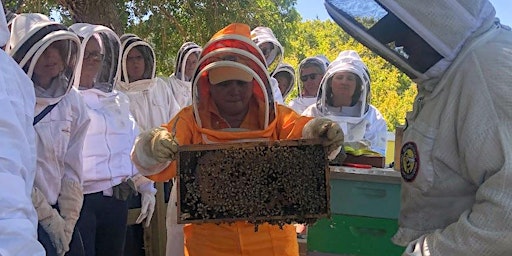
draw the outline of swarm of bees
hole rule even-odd
[[[206,145],[193,145],[181,147],[178,159],[178,180],[179,190],[178,199],[179,223],[193,223],[214,222],[219,223],[245,220],[255,224],[255,229],[260,224],[264,222],[281,226],[285,224],[296,223],[312,224],[319,218],[329,216],[329,207],[328,162],[325,149],[318,140],[292,140],[293,141],[258,142]]]

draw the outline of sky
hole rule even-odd
[[[323,0],[297,0],[296,8],[304,20],[314,19],[319,18],[317,19],[323,20],[330,19],[330,17],[325,9]],[[508,25],[512,27],[512,0],[489,0],[494,6],[496,10],[496,16],[500,19],[502,24]]]

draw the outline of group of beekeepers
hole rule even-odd
[[[136,222],[149,225],[155,206],[155,181],[172,181],[176,175],[176,157],[179,145],[306,138],[321,138],[333,158],[345,142],[363,141],[379,153],[382,137],[368,135],[371,124],[382,124],[380,113],[369,104],[370,77],[368,69],[356,52],[347,50],[330,63],[320,56],[301,62],[299,96],[288,108],[283,101],[291,89],[279,84],[278,70],[294,74],[282,60],[284,51],[269,28],[233,23],[218,31],[203,47],[188,41],[179,50],[174,74],[167,78],[155,77],[155,54],[150,44],[132,33],[119,36],[106,26],[78,23],[67,27],[38,13],[11,14],[8,22],[1,11],[0,22],[0,79],[2,114],[0,120],[0,255],[124,255],[128,203],[139,193],[141,212]],[[512,255],[512,192],[509,188],[512,182],[512,36],[510,29],[495,19],[495,10],[488,0],[439,0],[431,1],[379,0],[366,3],[366,8],[375,11],[377,22],[368,28],[360,24],[343,1],[326,1],[325,6],[335,21],[348,33],[411,77],[419,88],[412,112],[408,113],[401,151],[402,196],[398,230],[392,242],[407,247],[402,255]],[[176,189],[173,185],[167,216],[167,255],[298,255],[297,237],[293,226],[262,225],[256,232],[250,223],[178,225],[176,221]],[[313,86],[305,83],[319,79]]]

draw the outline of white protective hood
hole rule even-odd
[[[156,83],[155,73],[156,71],[156,60],[154,51],[151,45],[141,39],[135,35],[131,34],[126,34],[121,36],[121,47],[122,51],[121,60],[121,74],[117,83],[118,89],[122,91],[141,91],[145,90],[149,88]],[[127,61],[128,53],[134,48],[140,51],[144,59],[145,68],[143,76],[143,79],[137,81],[129,82],[128,79],[127,65]]]
[[[295,69],[290,64],[284,63],[280,63],[276,69],[272,74],[271,77],[277,79],[276,75],[283,73],[289,77],[290,81],[287,88],[282,92],[281,92],[283,100],[284,101],[291,91],[292,90],[295,83]]]
[[[195,54],[197,55],[199,61],[199,55],[201,54],[202,48],[195,43],[191,42],[185,42],[180,48],[177,55],[176,59],[175,68],[175,76],[180,80],[186,82],[190,82],[191,78],[192,77],[185,77],[185,74],[186,62],[190,55]]]
[[[77,62],[78,54],[81,52],[79,47],[80,43],[79,38],[73,33],[68,31],[67,27],[57,22],[51,21],[47,16],[37,13],[24,13],[16,16],[13,20],[11,26],[11,36],[5,50],[14,58],[34,83],[37,103],[43,105],[49,105],[58,102],[62,97],[68,93],[72,86],[73,77]],[[47,88],[43,89],[40,85],[35,69],[36,64],[44,59],[40,59],[49,47],[57,49],[62,60],[63,67],[59,74],[51,79],[50,83]]]
[[[343,29],[372,50],[389,61],[418,82],[433,78],[437,78],[441,76],[468,39],[483,32],[475,33],[478,28],[487,26],[481,26],[485,23],[492,24],[496,12],[488,0],[443,0],[421,1],[395,0],[327,0],[325,4],[328,12]],[[393,37],[399,32],[395,31],[388,21],[397,18],[423,39],[432,49],[440,55],[440,60],[423,70],[414,67],[414,60],[408,59],[399,48],[395,48],[393,44],[387,44],[397,39]],[[375,24],[367,28],[362,24],[355,22],[356,18],[368,17],[379,20]],[[381,39],[386,36],[386,40]]]
[[[326,57],[322,55],[317,55],[319,56],[310,57],[303,59],[299,64],[299,66],[297,70],[297,79],[298,93],[298,97],[301,98],[303,97],[303,83],[300,77],[300,73],[302,68],[307,64],[308,65],[312,64],[316,66],[321,69],[321,71],[324,75],[326,70],[329,65],[329,61]]]
[[[107,27],[100,25],[96,25],[84,23],[75,23],[68,28],[78,35],[82,41],[80,58],[75,73],[75,77],[73,85],[78,89],[79,87],[85,48],[89,39],[94,36],[99,41],[102,52],[104,56],[101,69],[94,82],[94,88],[105,93],[113,92],[115,83],[120,73],[120,63],[121,59],[120,50],[121,44],[119,38],[114,31]]]
[[[369,106],[370,80],[367,67],[363,62],[357,52],[351,50],[347,50],[341,52],[338,56],[329,66],[320,84],[320,88],[318,93],[316,106],[322,116],[329,116],[335,118],[336,120],[351,123],[359,123],[367,111]],[[356,88],[353,98],[353,106],[334,107],[329,104],[329,98],[332,97],[331,80],[335,74],[343,71],[350,72],[356,75],[361,80],[362,84]]]
[[[251,32],[251,39],[261,48],[262,43],[272,43],[273,48],[268,57],[265,61],[266,61],[267,70],[271,73],[275,71],[277,67],[282,61],[284,54],[284,48],[277,39],[271,29],[267,27],[255,27]]]

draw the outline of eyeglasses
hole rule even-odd
[[[315,80],[319,74],[315,73],[313,73],[309,74],[300,76],[300,78],[302,82],[306,82],[308,79],[308,78],[312,80]]]
[[[105,55],[99,52],[85,52],[84,55],[84,59],[86,60],[92,58],[96,60],[102,60],[104,56]]]

